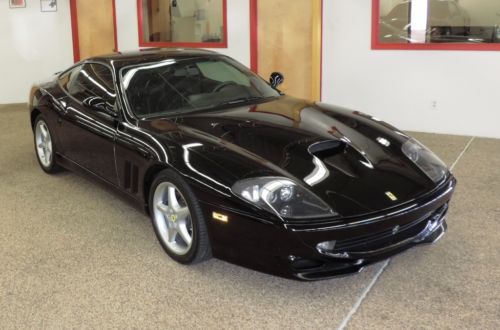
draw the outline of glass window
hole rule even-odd
[[[69,92],[69,87],[74,81],[78,73],[81,69],[81,65],[80,65],[67,72],[63,74],[59,77],[59,82],[62,87],[67,91]]]
[[[500,44],[500,1],[480,0],[377,0],[379,18],[376,27],[376,44],[455,44],[459,43],[471,45],[478,44]]]
[[[165,47],[172,46],[226,47],[226,12],[225,8],[226,4],[226,0],[138,0],[139,16],[140,46],[161,46]]]
[[[94,63],[87,63],[77,67],[61,76],[60,79],[61,86],[71,95],[81,102],[84,103],[97,97],[105,101],[107,108],[112,109],[115,101],[115,92],[112,73],[110,69],[105,65]]]
[[[171,114],[191,112],[237,105],[269,98],[278,97],[279,93],[268,85],[265,81],[240,64],[226,57],[218,56],[209,58],[203,57],[192,59],[176,60],[172,59],[159,62],[125,68],[121,73],[121,78],[128,102],[133,112],[140,118]]]

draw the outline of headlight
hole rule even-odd
[[[412,138],[407,141],[403,144],[402,149],[403,153],[411,160],[431,179],[436,183],[442,180],[445,176],[447,172],[447,168],[445,164],[433,153],[423,145],[416,140]]]
[[[281,177],[260,177],[258,178],[244,179],[234,184],[232,188],[233,193],[234,193],[248,202],[274,213],[283,218],[295,218],[316,217],[338,215],[334,211],[319,198],[311,192],[289,179]]]

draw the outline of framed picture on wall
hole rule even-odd
[[[25,8],[26,6],[26,1],[24,0],[9,0],[9,7],[12,8]]]
[[[40,0],[41,10],[43,12],[56,12],[57,10],[57,0]]]

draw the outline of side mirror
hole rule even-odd
[[[110,116],[115,117],[117,116],[114,110],[109,106],[105,100],[99,97],[88,97],[83,101],[83,105],[97,112],[100,112]]]
[[[270,75],[270,79],[269,80],[272,88],[275,88],[284,82],[284,75],[279,72],[274,72]]]

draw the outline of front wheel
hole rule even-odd
[[[43,117],[40,115],[35,119],[34,140],[35,148],[38,162],[41,167],[45,172],[50,173],[55,173],[60,171],[61,169],[58,165],[55,160],[56,148],[48,125]]]
[[[199,204],[188,184],[178,175],[174,172],[170,170],[166,170],[159,173],[153,182],[151,186],[149,197],[149,208],[153,226],[157,237],[163,248],[170,257],[179,262],[185,264],[194,264],[210,258],[211,254],[211,249],[206,226]]]

